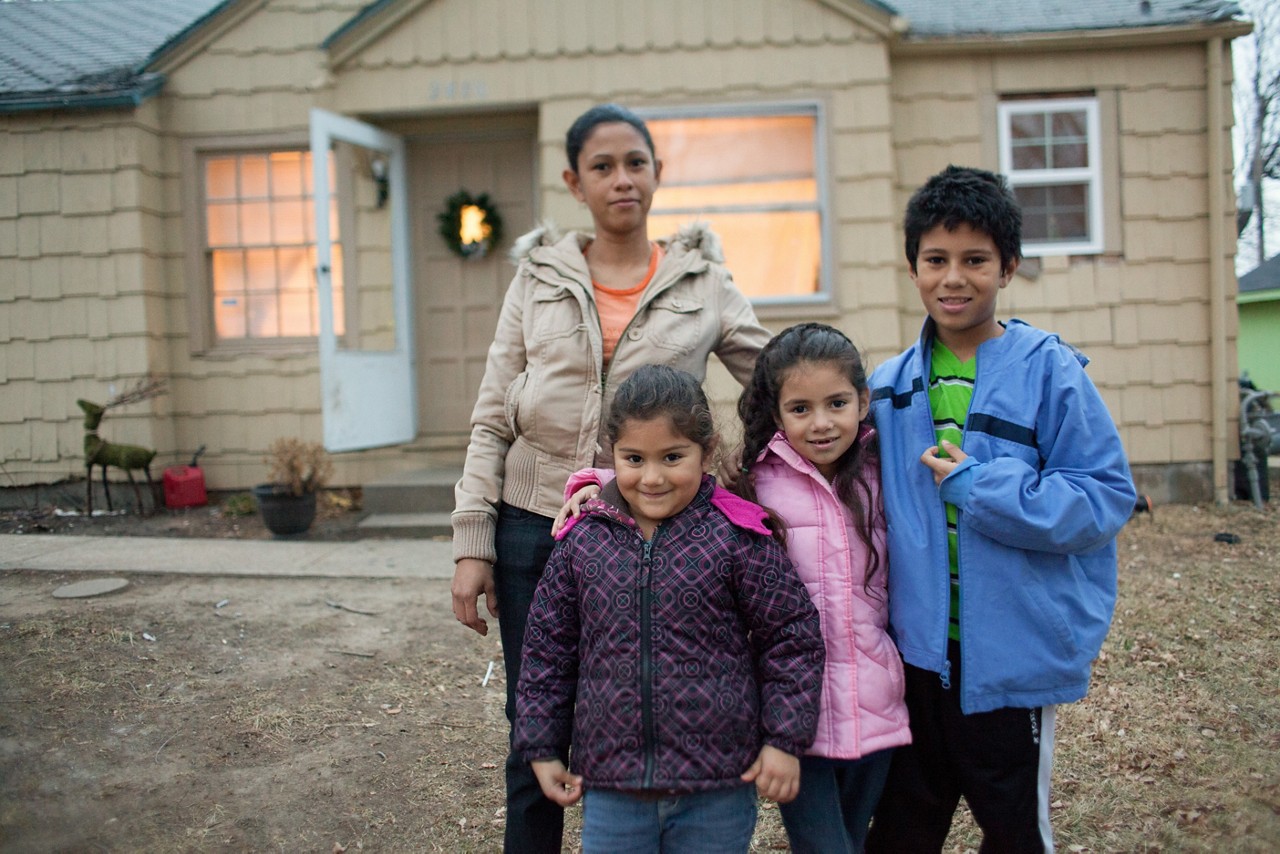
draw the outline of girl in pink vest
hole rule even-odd
[[[788,552],[820,614],[826,661],[816,741],[801,760],[801,786],[795,801],[779,806],[793,852],[861,852],[888,771],[893,748],[910,742],[901,657],[888,633],[886,533],[880,494],[876,433],[865,420],[870,406],[866,372],[857,349],[845,335],[828,325],[807,323],[785,329],[764,348],[737,407],[744,426],[743,468],[750,475],[739,479],[737,491],[774,511],[785,528]]]

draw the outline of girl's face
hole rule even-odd
[[[577,171],[566,169],[563,175],[565,182],[576,199],[586,204],[592,215],[597,234],[626,235],[646,229],[647,215],[659,182],[661,163],[654,158],[640,132],[626,122],[609,122],[597,126],[591,131],[578,157]]]
[[[858,391],[836,362],[801,362],[788,369],[780,390],[777,422],[791,445],[799,454],[813,463],[824,477],[831,481],[836,471],[837,462],[856,440],[860,423],[868,413],[869,397],[867,390]]]
[[[645,538],[649,539],[662,521],[676,515],[692,502],[699,490],[708,456],[697,443],[677,432],[670,417],[661,416],[645,420],[631,419],[624,422],[613,448],[614,464],[617,484]]]

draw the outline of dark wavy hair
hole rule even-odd
[[[751,380],[738,400],[738,413],[744,427],[743,476],[738,479],[736,488],[741,497],[758,502],[749,471],[779,429],[781,389],[792,370],[803,364],[834,365],[860,394],[868,389],[866,370],[858,350],[847,336],[831,326],[818,323],[804,323],[787,328],[769,342],[758,357]],[[870,480],[878,465],[878,443],[873,438],[863,442],[855,442],[837,461],[832,485],[839,499],[850,511],[858,537],[867,546],[868,562],[864,578],[864,589],[871,593],[870,581],[880,568],[881,561],[873,540],[873,530],[883,515],[882,507],[875,503]]]
[[[1021,258],[1022,215],[1020,206],[1004,177],[982,169],[949,165],[916,190],[908,202],[904,218],[904,229],[906,257],[911,271],[916,273],[920,239],[924,233],[940,225],[952,232],[963,224],[990,236],[1000,254],[1002,271]]]
[[[675,432],[696,443],[708,457],[714,451],[717,439],[711,408],[704,391],[697,378],[686,372],[662,365],[643,365],[623,381],[615,394],[606,423],[606,434],[611,444],[615,444],[625,423],[632,419],[645,421],[664,416],[670,418]]]
[[[642,137],[656,162],[656,153],[653,139],[645,122],[631,110],[616,104],[609,103],[592,107],[577,118],[566,133],[565,142],[565,149],[570,169],[576,174],[578,173],[578,159],[585,144],[597,126],[610,123],[625,123],[633,127]]]

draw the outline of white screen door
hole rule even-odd
[[[310,120],[313,178],[317,284],[320,325],[319,347],[324,441],[327,450],[337,452],[399,444],[414,439],[417,422],[413,350],[407,188],[403,139],[351,118],[312,108]]]

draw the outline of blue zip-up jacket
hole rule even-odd
[[[1136,495],[1118,432],[1098,392],[1083,370],[1088,359],[1052,334],[1011,319],[1003,335],[987,340],[977,349],[977,375],[961,448],[969,457],[938,486],[919,456],[936,442],[928,392],[933,324],[927,320],[919,342],[873,372],[871,411],[880,436],[883,496],[888,525],[890,629],[906,662],[934,672],[948,685],[949,559],[944,501],[957,505],[960,585],[961,708],[966,715],[1003,707],[1027,708],[1074,701],[1086,695],[1091,665],[1108,631],[1116,597],[1116,535],[1132,513]]]

